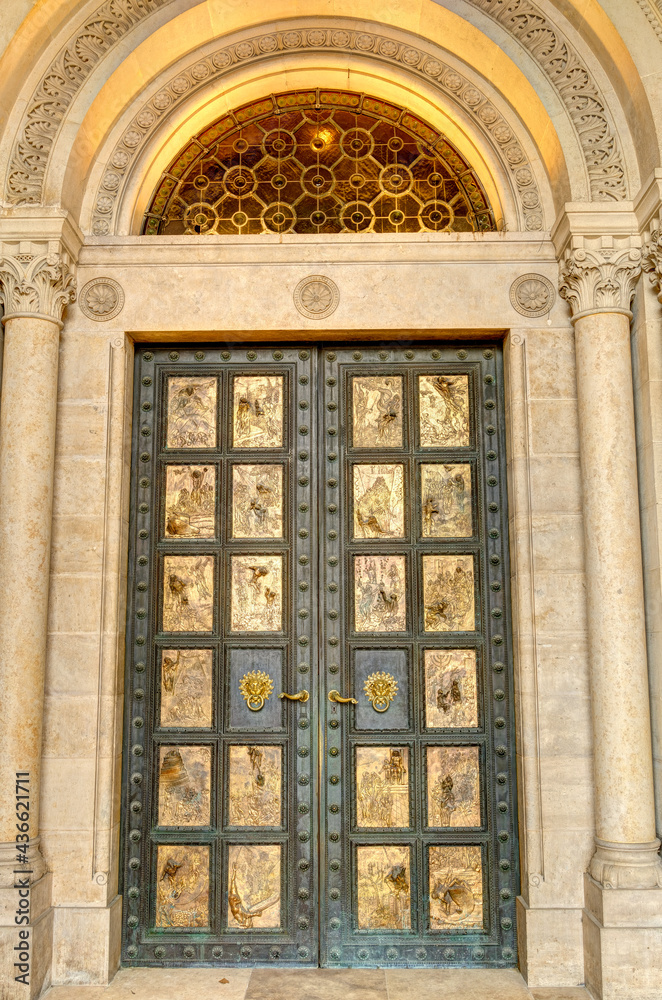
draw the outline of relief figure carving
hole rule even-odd
[[[281,847],[277,845],[231,845],[228,854],[228,868],[231,873],[228,894],[228,928],[245,930],[280,926]]]
[[[472,556],[435,556],[423,556],[423,581],[425,620],[425,632],[475,630],[474,570]]]
[[[472,505],[471,466],[464,464],[430,464],[421,466],[422,537],[467,537],[473,535],[472,522]]]
[[[358,924],[359,929],[379,929],[406,930],[411,927],[410,896],[410,867],[408,847],[396,845],[357,846],[357,864]]]
[[[419,399],[420,443],[421,447],[468,447],[470,443],[468,376],[464,375],[452,376],[439,374],[439,375],[419,375]]]
[[[162,651],[161,695],[161,727],[210,727],[212,723],[212,651],[203,649],[197,650],[167,649]]]
[[[478,726],[477,682],[476,677],[476,655],[474,650],[426,650],[424,655],[425,675],[425,699],[426,727],[431,728],[448,728]]]
[[[355,588],[355,631],[360,632],[372,631],[379,632],[402,631],[406,629],[406,573],[404,556],[356,556],[354,560]]]
[[[167,447],[172,448],[213,448],[216,444],[216,426],[217,380],[213,378],[171,377],[168,381],[168,402]]]
[[[233,447],[238,448],[260,449],[281,447],[283,443],[283,376],[237,376],[234,380],[233,425]]]
[[[403,465],[369,465],[355,464],[353,474],[354,538],[383,538],[404,536],[404,508]]]
[[[238,538],[260,537],[279,538],[283,536],[283,467],[279,465],[234,465],[232,473],[232,489],[233,537]]]
[[[384,747],[357,747],[356,758],[357,826],[361,828],[376,828],[409,827],[408,748]]]
[[[474,845],[451,845],[447,846],[430,846],[429,854],[430,930],[451,929],[457,927],[483,927],[483,897],[481,847]]]
[[[251,745],[253,746],[230,746],[229,751],[229,773],[228,786],[229,808],[229,822],[232,826],[243,827],[279,826],[281,822],[281,748],[276,746]]]
[[[164,561],[164,584],[163,629],[168,632],[199,631],[211,631],[213,627],[213,603],[214,579],[213,556],[165,556]]]
[[[166,747],[160,749],[159,794],[159,826],[209,826],[210,810],[211,750],[207,747],[192,747],[186,746]]]
[[[282,627],[282,556],[278,555],[256,555],[231,556],[231,630],[236,631],[279,631]]]
[[[402,404],[403,393],[402,378],[398,376],[382,376],[380,377],[353,377],[352,409],[353,427],[352,443],[354,448],[397,448],[403,445],[403,427]]]
[[[157,848],[156,926],[173,928],[188,927],[207,927],[209,923],[209,848],[204,846],[162,845]]]
[[[168,465],[166,471],[165,534],[169,537],[214,537],[215,495],[215,469],[205,466],[182,466]]]

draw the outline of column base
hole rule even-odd
[[[122,899],[118,894],[107,906],[54,906],[52,984],[57,985],[106,985],[118,969],[120,964]]]
[[[648,889],[662,887],[662,861],[659,855],[660,839],[644,844],[620,844],[603,841],[596,838],[596,851],[590,863],[589,873],[595,881],[610,889]]]
[[[583,930],[586,986],[598,1000],[660,1000],[662,979],[662,888],[636,889],[606,888],[588,874],[585,877],[585,907],[583,917]]]
[[[51,889],[52,877],[50,872],[29,886],[29,897],[19,896],[20,886],[0,886],[0,980],[2,984],[2,1000],[31,1000],[40,996],[50,984],[52,958],[53,912],[51,905]],[[27,915],[27,923],[16,924],[17,909],[19,920]],[[20,908],[22,899],[28,899],[28,909]]]
[[[575,987],[584,983],[584,967],[582,933],[582,910],[578,908],[545,908],[531,907],[520,895],[517,899],[517,927],[519,964],[520,970],[529,987]]]

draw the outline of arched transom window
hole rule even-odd
[[[372,232],[389,233],[488,231],[495,229],[494,214],[474,169],[439,131],[407,110],[364,94],[341,91],[314,90],[279,93],[234,110],[195,136],[174,160],[159,181],[144,220],[143,234],[239,234],[280,233],[321,234]]]

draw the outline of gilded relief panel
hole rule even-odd
[[[476,827],[481,826],[479,782],[479,760],[477,747],[427,747],[428,827]]]
[[[165,521],[164,532],[166,537],[192,537],[209,538],[214,537],[215,503],[215,468],[196,465],[170,465],[166,467],[165,508]]]
[[[473,555],[433,555],[422,556],[425,632],[464,631],[475,629],[474,566]]]
[[[352,443],[354,448],[400,448],[403,443],[403,385],[401,376],[353,377],[352,413],[353,427]]]
[[[182,632],[213,631],[213,608],[214,568],[212,556],[201,555],[197,556],[164,556],[164,579],[163,630],[167,632]]]
[[[231,630],[253,632],[280,631],[282,627],[282,555],[263,555],[254,554],[231,557]]]
[[[209,826],[210,820],[211,747],[182,746],[172,747],[165,746],[160,748],[159,790],[159,804],[158,808],[159,826]]]
[[[277,845],[230,845],[228,855],[228,867],[230,880],[228,894],[228,928],[242,930],[280,927],[281,920],[280,905],[281,883],[281,847]]]
[[[234,538],[283,538],[283,467],[279,465],[259,465],[234,465],[232,477],[232,533]]]
[[[358,929],[407,930],[411,928],[411,895],[409,847],[396,845],[357,846],[356,853],[358,912]]]
[[[424,654],[425,676],[425,711],[427,728],[454,728],[478,726],[478,707],[476,665],[476,653],[472,650],[426,650]]]
[[[409,752],[407,747],[356,747],[356,769],[357,827],[362,828],[373,828],[408,827],[410,823],[409,816]]]
[[[439,375],[419,375],[420,447],[446,448],[451,447],[468,447],[470,443],[470,432],[468,376],[464,375],[455,376]]]
[[[212,726],[212,651],[203,649],[187,650],[166,649],[161,652],[161,706],[160,723],[162,727],[206,728]]]
[[[406,630],[406,561],[404,556],[383,556],[362,555],[354,557],[355,631],[360,632],[389,632]]]
[[[168,381],[168,410],[166,444],[170,448],[216,448],[217,414],[217,382],[216,378],[192,377],[170,377]]]
[[[472,521],[472,504],[471,467],[466,464],[430,464],[421,466],[421,491],[422,533],[423,537],[469,537],[473,534]]]
[[[209,926],[209,847],[203,846],[160,845],[157,854],[156,927],[176,929],[187,927],[205,928]]]
[[[282,791],[281,748],[277,746],[253,745],[249,746],[229,746],[229,809],[228,822],[230,826],[243,827],[280,826],[282,813],[281,795]]]
[[[404,519],[404,503],[403,466],[399,464],[393,465],[368,465],[356,464],[353,471],[353,493],[354,537],[375,539],[392,537],[401,538],[405,536]]]
[[[233,448],[265,449],[283,447],[283,376],[277,376],[256,375],[234,377],[233,418]]]
[[[481,847],[475,845],[429,846],[430,930],[453,930],[459,928],[483,928],[483,889]]]

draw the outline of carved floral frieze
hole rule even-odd
[[[50,65],[29,101],[11,157],[8,175],[6,198],[10,204],[39,204],[42,200],[44,179],[49,158],[55,140],[66,118],[68,109],[99,61],[138,23],[174,0],[106,0],[78,28]]]
[[[512,0],[508,3],[498,0],[468,0],[490,16],[516,39],[534,58],[557,91],[577,132],[586,164],[590,184],[591,200],[598,201],[625,200],[628,196],[625,167],[621,147],[603,95],[582,58],[558,27],[547,18],[541,9],[529,0]]]

